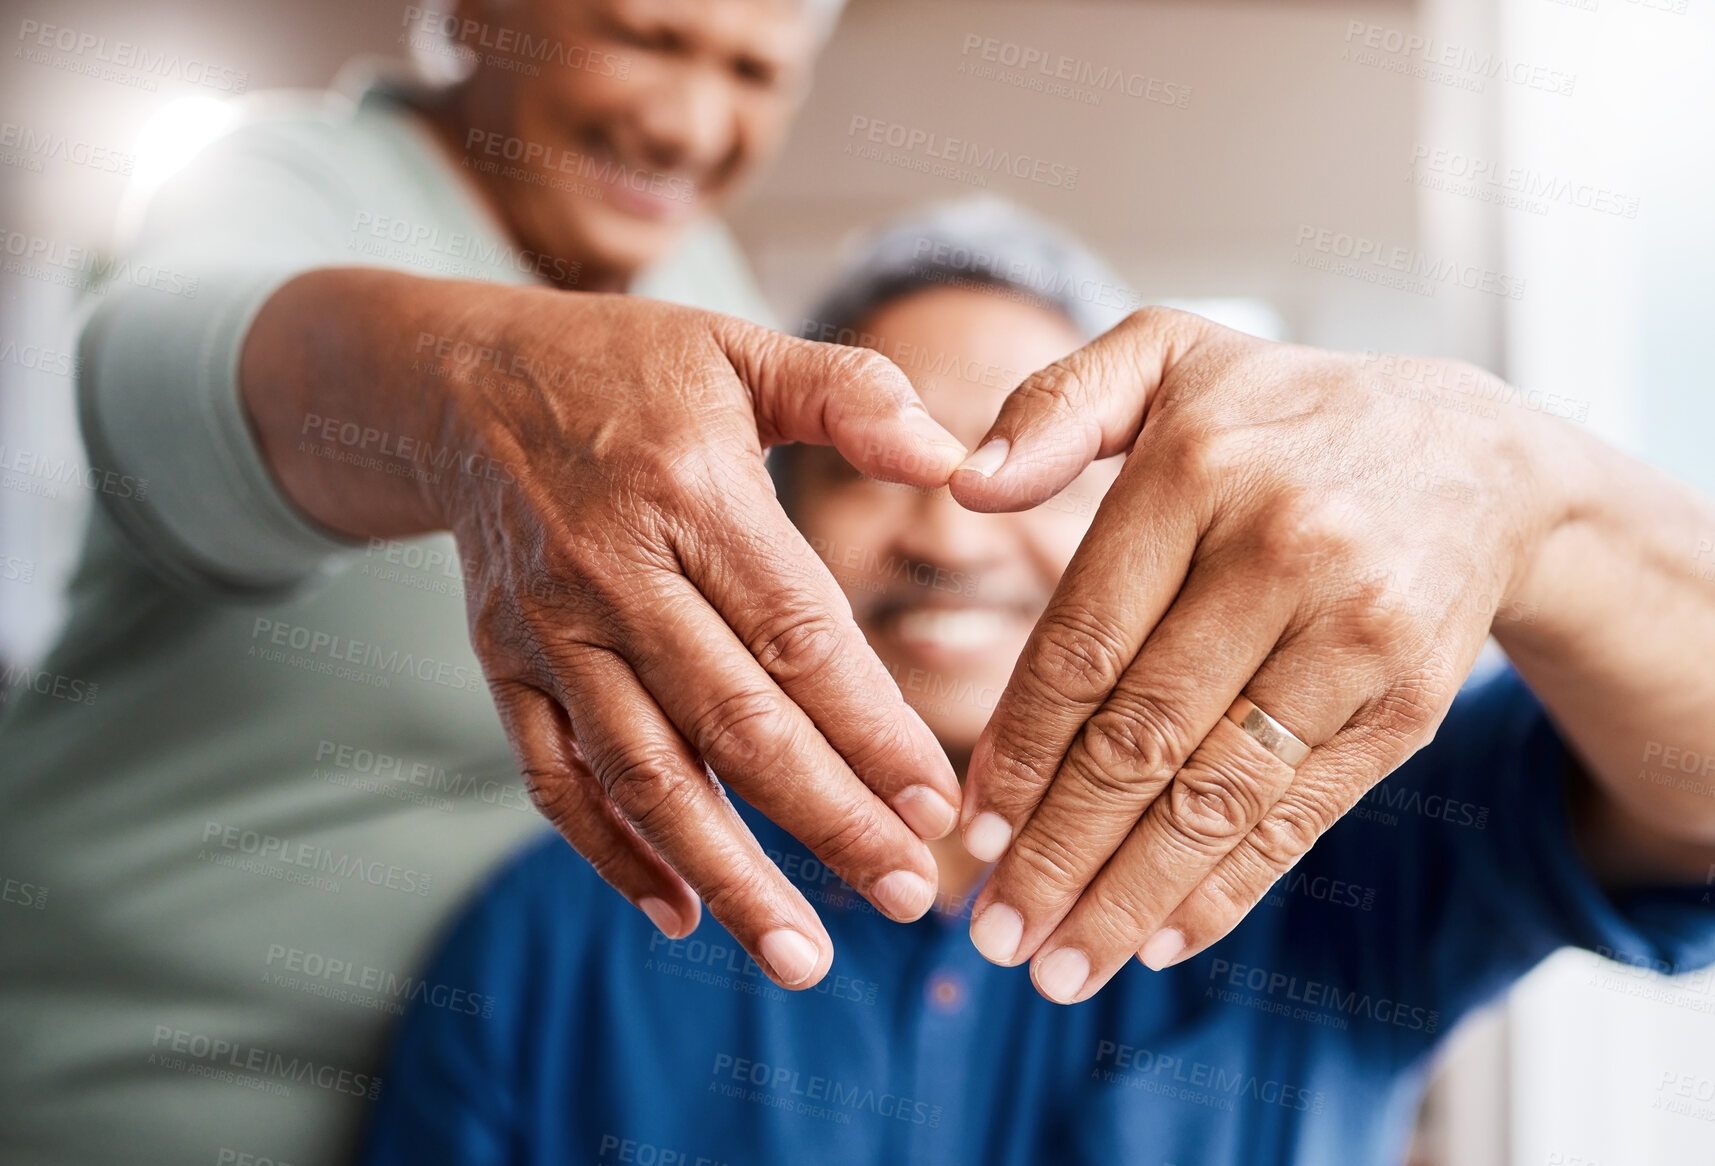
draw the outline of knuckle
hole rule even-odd
[[[1400,609],[1395,589],[1401,576],[1399,570],[1383,559],[1364,568],[1354,570],[1346,584],[1346,604],[1351,616],[1362,618],[1374,611],[1387,611]]]
[[[1102,699],[1114,688],[1130,661],[1127,647],[1103,621],[1082,608],[1066,607],[1051,611],[1043,617],[1037,632],[1038,649],[1030,658],[1029,673],[1041,688],[1071,703],[1087,704]]]
[[[624,893],[624,886],[629,865],[621,853],[611,850],[588,850],[574,843],[574,848],[602,880]]]
[[[784,613],[767,620],[746,645],[764,670],[781,682],[788,683],[812,679],[840,659],[845,636],[841,623],[831,615],[815,611],[798,610]]]
[[[1086,723],[1082,743],[1093,767],[1105,773],[1129,775],[1126,784],[1133,785],[1139,780],[1155,780],[1172,775],[1194,746],[1193,731],[1177,706],[1147,695],[1116,696]]]
[[[866,726],[860,740],[841,744],[839,751],[847,764],[871,792],[886,800],[923,780],[916,769],[900,768],[900,759],[914,756],[916,751],[905,723],[894,716],[879,724]]]
[[[565,833],[565,825],[570,822],[579,807],[581,801],[571,776],[559,770],[528,763],[523,769],[522,776],[528,797],[541,815],[561,833]]]
[[[702,322],[710,328],[710,334],[728,362],[746,369],[777,359],[790,350],[805,343],[788,334],[763,327],[738,317],[719,316]]]
[[[876,814],[866,808],[846,808],[812,840],[806,840],[817,855],[829,868],[841,873],[854,886],[864,891],[872,881],[863,867],[871,849],[882,837],[883,825]]]
[[[607,841],[599,845],[593,845],[588,841],[567,837],[567,840],[603,880],[629,897],[628,888],[637,888],[648,877],[640,871],[640,860],[646,863],[647,845],[635,839],[627,840],[632,844],[620,841]]]
[[[701,506],[718,497],[722,488],[722,477],[702,447],[690,445],[663,449],[640,458],[636,475],[639,479],[658,484],[668,502]],[[652,496],[638,491],[641,497]]]
[[[578,614],[580,626],[591,622],[589,613],[608,613],[624,609],[627,603],[636,603],[638,587],[637,572],[608,553],[595,550],[584,535],[566,537],[548,550],[543,570],[531,573],[535,577],[546,576],[554,581],[552,594],[567,602],[560,604],[532,605],[530,613],[536,625],[533,629],[537,639],[552,640],[558,631],[563,636],[567,621],[567,607]],[[510,581],[511,594],[538,594],[534,578],[525,578],[522,573]],[[632,528],[645,538],[651,534],[647,522],[639,522]]]
[[[854,382],[869,384],[881,383],[898,384],[903,380],[899,368],[891,359],[872,348],[842,345],[829,349],[829,358],[835,374]]]
[[[478,579],[473,587],[466,582],[466,610],[474,644],[495,658],[503,658],[502,650],[518,638],[516,631],[525,624],[525,615],[519,591],[511,587],[495,585],[490,579]]]
[[[1085,862],[1075,850],[1059,837],[1045,835],[1040,831],[1026,831],[1009,852],[1005,860],[1009,868],[1007,900],[1015,906],[1059,898],[1069,888],[1080,886],[1085,880]]]
[[[1132,311],[1125,321],[1126,327],[1159,334],[1174,333],[1195,334],[1207,330],[1212,322],[1193,313],[1159,304],[1151,304],[1142,306]]]
[[[1078,905],[1080,930],[1092,934],[1091,948],[1098,951],[1107,951],[1122,959],[1136,953],[1152,931],[1146,925],[1163,906],[1151,901],[1151,888],[1132,880],[1098,879],[1082,897]]]
[[[608,491],[627,522],[636,526],[654,544],[694,538],[699,523],[711,512],[731,516],[742,506],[734,498],[742,498],[750,484],[746,475],[752,467],[735,453],[757,440],[753,424],[747,437],[730,415],[711,413],[686,432],[675,429],[639,449],[614,450],[611,458],[616,464]],[[596,537],[609,537],[605,531]]]
[[[742,922],[749,914],[766,908],[774,896],[774,878],[750,861],[727,869],[715,883],[695,888],[708,907],[711,914],[743,942],[747,934]]]
[[[1437,695],[1442,689],[1431,676],[1414,674],[1397,679],[1371,708],[1371,720],[1381,731],[1408,741],[1420,743],[1430,735],[1446,702]]]
[[[1248,831],[1261,813],[1260,797],[1253,782],[1225,774],[1187,767],[1176,776],[1168,792],[1168,824],[1186,841],[1200,851],[1225,848]]]
[[[555,627],[543,620],[531,618],[513,626],[514,634],[504,648],[521,674],[527,676],[566,706],[575,706],[577,699],[578,675],[575,666],[580,649],[600,641],[582,628]]]
[[[1256,554],[1267,569],[1279,571],[1300,567],[1305,559],[1322,553],[1338,543],[1339,535],[1326,513],[1301,495],[1290,491],[1277,498],[1267,511],[1267,518],[1255,532]]]
[[[1446,613],[1427,607],[1400,583],[1404,573],[1392,567],[1355,571],[1321,613],[1322,621],[1343,648],[1351,648],[1375,656],[1387,656],[1392,662],[1388,675],[1398,675],[1401,662],[1436,664],[1438,627]]]
[[[1160,305],[1150,304],[1139,307],[1131,312],[1126,321],[1128,327],[1148,329],[1153,329],[1171,321],[1178,314],[1177,310]]]
[[[1314,807],[1295,800],[1283,799],[1256,824],[1251,833],[1251,845],[1262,862],[1273,872],[1283,872],[1310,850],[1323,831],[1322,819]]]
[[[1085,794],[1086,810],[1124,806],[1139,808],[1147,799],[1151,783],[1149,774],[1139,769],[1133,760],[1115,749],[1106,757],[1098,757],[1096,753],[1107,750],[1105,746],[1090,747],[1091,732],[1087,727],[1084,737],[1068,757],[1065,768],[1067,774],[1076,778],[1076,788]]]
[[[1218,498],[1225,496],[1235,479],[1228,471],[1230,442],[1206,436],[1200,436],[1176,442],[1164,463],[1169,466],[1172,480],[1187,484],[1187,488],[1205,497]]]
[[[698,751],[721,766],[740,765],[754,773],[767,772],[784,755],[793,750],[797,734],[796,728],[774,692],[757,688],[740,688],[718,698],[699,712],[690,725],[690,739]]]
[[[1191,443],[1191,456],[1194,469],[1201,472],[1206,479],[1220,481],[1234,479],[1236,470],[1254,468],[1259,444],[1253,432],[1237,427],[1211,427],[1200,431]]]
[[[1151,456],[1164,466],[1166,480],[1182,483],[1189,492],[1220,498],[1230,492],[1234,483],[1249,475],[1256,458],[1256,444],[1243,430],[1218,426],[1202,418],[1178,417],[1161,427]]]
[[[649,837],[660,837],[671,832],[672,825],[683,811],[689,790],[682,781],[676,780],[679,760],[666,749],[646,747],[618,756],[598,772],[603,789],[642,833]]]
[[[1075,361],[1064,357],[1038,370],[1021,383],[1007,403],[1015,408],[1027,408],[1030,412],[1044,415],[1050,419],[1069,418],[1080,414],[1079,403],[1087,398],[1086,383]]]
[[[1026,741],[1010,741],[997,738],[987,766],[982,789],[982,803],[1011,822],[1017,822],[1033,808],[1060,764],[1060,758],[1034,748]]]
[[[1421,642],[1423,633],[1418,621],[1410,611],[1385,601],[1355,604],[1343,621],[1346,630],[1344,637],[1352,647],[1369,656],[1398,653],[1413,648]]]
[[[1258,903],[1271,885],[1271,878],[1247,879],[1245,871],[1233,864],[1224,863],[1208,875],[1199,889],[1201,902],[1200,923],[1213,936],[1224,934]]]

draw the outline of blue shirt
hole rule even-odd
[[[1535,699],[1510,670],[1461,694],[1435,740],[1345,816],[1224,941],[1162,974],[1131,961],[1093,1000],[1068,1008],[1043,1001],[1023,970],[992,967],[971,948],[965,919],[934,916],[906,926],[882,918],[783,832],[741,806],[763,845],[818,909],[837,947],[831,973],[811,992],[780,991],[710,917],[685,941],[666,940],[558,839],[529,851],[500,875],[450,934],[403,1025],[371,1130],[370,1164],[646,1166],[1117,1163],[1157,1166],[1395,1163],[1402,1158],[1431,1052],[1453,1024],[1565,944],[1687,969],[1715,962],[1715,914],[1707,887],[1666,888],[1607,897],[1577,859],[1564,810],[1565,751]]]

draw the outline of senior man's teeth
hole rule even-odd
[[[940,609],[931,608],[906,611],[897,617],[894,629],[898,639],[956,649],[987,646],[1007,634],[1013,622],[1012,614],[999,608],[974,608]]]

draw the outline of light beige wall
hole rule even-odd
[[[1350,21],[1412,30],[1419,5],[1399,0],[852,0],[785,157],[736,217],[779,306],[790,311],[827,275],[833,244],[847,231],[925,199],[971,193],[976,187],[845,155],[853,116],[881,119],[1077,168],[1073,191],[999,175],[988,187],[1068,221],[1108,254],[1138,291],[1152,298],[1256,294],[1276,304],[1297,338],[1326,344],[1431,350],[1488,360],[1497,306],[1444,287],[1433,300],[1294,266],[1295,239],[1301,226],[1327,227],[1394,246],[1419,247],[1423,233],[1413,188],[1405,179],[1426,104],[1445,96],[1419,80],[1342,60]],[[393,50],[405,5],[387,0],[303,0],[286,6],[257,0],[188,0],[143,4],[104,0],[60,0],[36,16],[116,38],[164,44],[250,72],[251,88],[324,83],[348,52]],[[146,114],[168,97],[95,84],[38,67],[0,70],[0,88],[9,119],[126,147]],[[1191,89],[1186,109],[1110,91],[1094,106],[959,73],[960,65],[984,62],[961,51],[971,34]],[[80,239],[96,239],[109,225],[121,183],[10,174],[0,204],[12,226]],[[1477,244],[1437,237],[1435,254],[1472,262]]]
[[[1407,176],[1427,87],[1417,79],[1342,59],[1350,21],[1411,31],[1417,7],[1397,0],[1338,2],[1104,2],[1089,0],[853,0],[784,157],[736,218],[777,305],[793,312],[827,274],[835,245],[845,232],[926,199],[972,194],[978,186],[851,155],[853,117],[877,119],[1077,167],[1076,189],[997,175],[987,188],[1068,222],[1112,259],[1134,288],[1150,298],[1256,295],[1275,303],[1297,338],[1325,344],[1462,352],[1461,340],[1442,325],[1445,300],[1464,289],[1443,288],[1429,298],[1293,265],[1299,228],[1323,227],[1410,249],[1420,244],[1416,193]],[[1185,109],[1109,90],[1097,106],[965,74],[960,66],[983,63],[965,48],[968,35],[991,37],[1056,58],[1063,55],[1192,90]]]
[[[248,90],[313,87],[329,83],[342,60],[356,51],[394,51],[406,0],[54,0],[7,4],[7,15],[0,27],[0,43],[14,44],[25,19],[174,54],[247,75]],[[199,93],[221,98],[231,94],[164,79],[155,90],[94,80],[80,74],[43,67],[13,56],[9,48],[0,75],[0,118],[35,130],[128,151],[147,117],[170,100]],[[6,170],[0,200],[12,227],[88,239],[99,238],[109,227],[123,187],[123,178],[67,170],[64,166],[35,174]]]
[[[15,46],[26,19],[190,59],[247,76],[249,90],[326,85],[349,53],[392,49],[405,8],[404,0],[31,0],[6,4],[0,43]],[[0,121],[36,137],[60,138],[111,154],[131,152],[145,120],[168,102],[189,96],[227,96],[174,78],[158,78],[155,88],[123,84],[32,63],[8,47],[0,55]],[[69,489],[53,499],[0,489],[0,558],[17,557],[32,564],[33,584],[0,588],[0,659],[32,659],[46,650],[64,612],[62,587],[79,549],[87,496]],[[107,245],[128,183],[124,175],[52,158],[37,170],[13,164],[0,165],[0,228],[74,249]],[[83,453],[75,422],[70,378],[29,373],[10,362],[0,365],[0,442],[52,459],[81,459]],[[0,348],[13,343],[68,354],[75,344],[75,296],[64,287],[0,272]]]

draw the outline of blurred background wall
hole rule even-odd
[[[1416,190],[1405,180],[1425,92],[1406,78],[1343,61],[1349,27],[1414,28],[1414,7],[1400,0],[1319,3],[936,0],[855,0],[847,10],[785,156],[736,214],[736,225],[783,320],[789,323],[830,269],[847,233],[925,200],[992,191],[1066,221],[1108,254],[1140,299],[1229,298],[1232,322],[1325,345],[1452,353],[1498,363],[1498,303],[1454,285],[1423,297],[1296,265],[1315,251],[1297,246],[1301,229],[1329,230],[1414,249],[1422,231]],[[403,53],[407,5],[396,0],[226,0],[54,0],[7,22],[14,42],[24,19],[185,53],[244,74],[249,90],[325,85],[353,52]],[[4,120],[29,132],[58,134],[133,154],[147,122],[175,103],[228,95],[163,79],[152,92],[38,64],[7,53],[0,75]],[[48,160],[40,172],[1,166],[0,220],[8,229],[73,247],[108,241],[128,185],[124,175]],[[0,520],[36,565],[36,586],[0,593],[0,653],[39,653],[57,619],[57,585],[72,549],[59,532],[76,529],[83,497],[34,498],[0,490]],[[1040,158],[1070,177],[1060,186],[988,173],[986,187],[852,155],[854,117]],[[0,429],[70,457],[78,450],[69,412],[70,378],[0,363]],[[1126,82],[1090,104],[972,74],[1025,51],[1068,56]],[[66,290],[0,274],[0,327],[22,339],[68,345]],[[1459,261],[1493,267],[1493,240],[1479,235],[1453,245]],[[169,114],[157,150],[187,130]]]
[[[990,175],[987,188],[1074,224],[1145,298],[1255,296],[1274,306],[1295,336],[1341,346],[1442,347],[1453,338],[1421,304],[1367,295],[1366,288],[1291,264],[1300,227],[1329,227],[1411,247],[1420,221],[1412,186],[1403,180],[1419,117],[1419,93],[1396,77],[1340,62],[1349,22],[1405,29],[1414,23],[1412,6],[1392,0],[1345,3],[1052,3],[861,0],[846,15],[785,158],[737,221],[764,277],[782,300],[800,299],[823,273],[831,238],[923,200],[981,189],[971,182],[930,176],[851,153],[866,140],[859,118],[1012,150],[1076,171],[1075,187]],[[1074,86],[1083,96],[1060,96],[981,75],[1031,51],[1142,79],[1125,90]]]
[[[1110,257],[1139,301],[1186,301],[1258,333],[1342,348],[1429,352],[1466,359],[1581,404],[1586,425],[1708,488],[1714,488],[1715,209],[1715,4],[1687,0],[852,0],[784,157],[736,213],[734,222],[784,323],[793,323],[853,232],[922,201],[990,190],[1065,221]],[[134,171],[170,159],[216,117],[225,92],[165,78],[92,77],[21,53],[27,20],[182,53],[242,75],[247,90],[325,85],[354,52],[401,54],[408,5],[386,0],[27,0],[7,8],[0,85],[0,467],[26,457],[81,458],[73,414],[75,293],[11,263],[20,246],[107,247]],[[1641,1166],[1715,1162],[1715,1126],[1657,1107],[1662,1072],[1715,1071],[1715,976],[1675,984],[1564,954],[1454,1043],[1428,1102],[1416,1162],[1466,1166]],[[0,661],[31,659],[52,639],[87,500],[74,486],[44,494],[0,477]],[[1038,158],[1058,180],[925,173],[921,151],[865,151],[865,127],[882,124]],[[1008,63],[1066,56],[1123,85],[1052,93]],[[1405,278],[1340,254],[1362,246],[1453,277]],[[25,147],[47,136],[82,146],[48,156]]]

